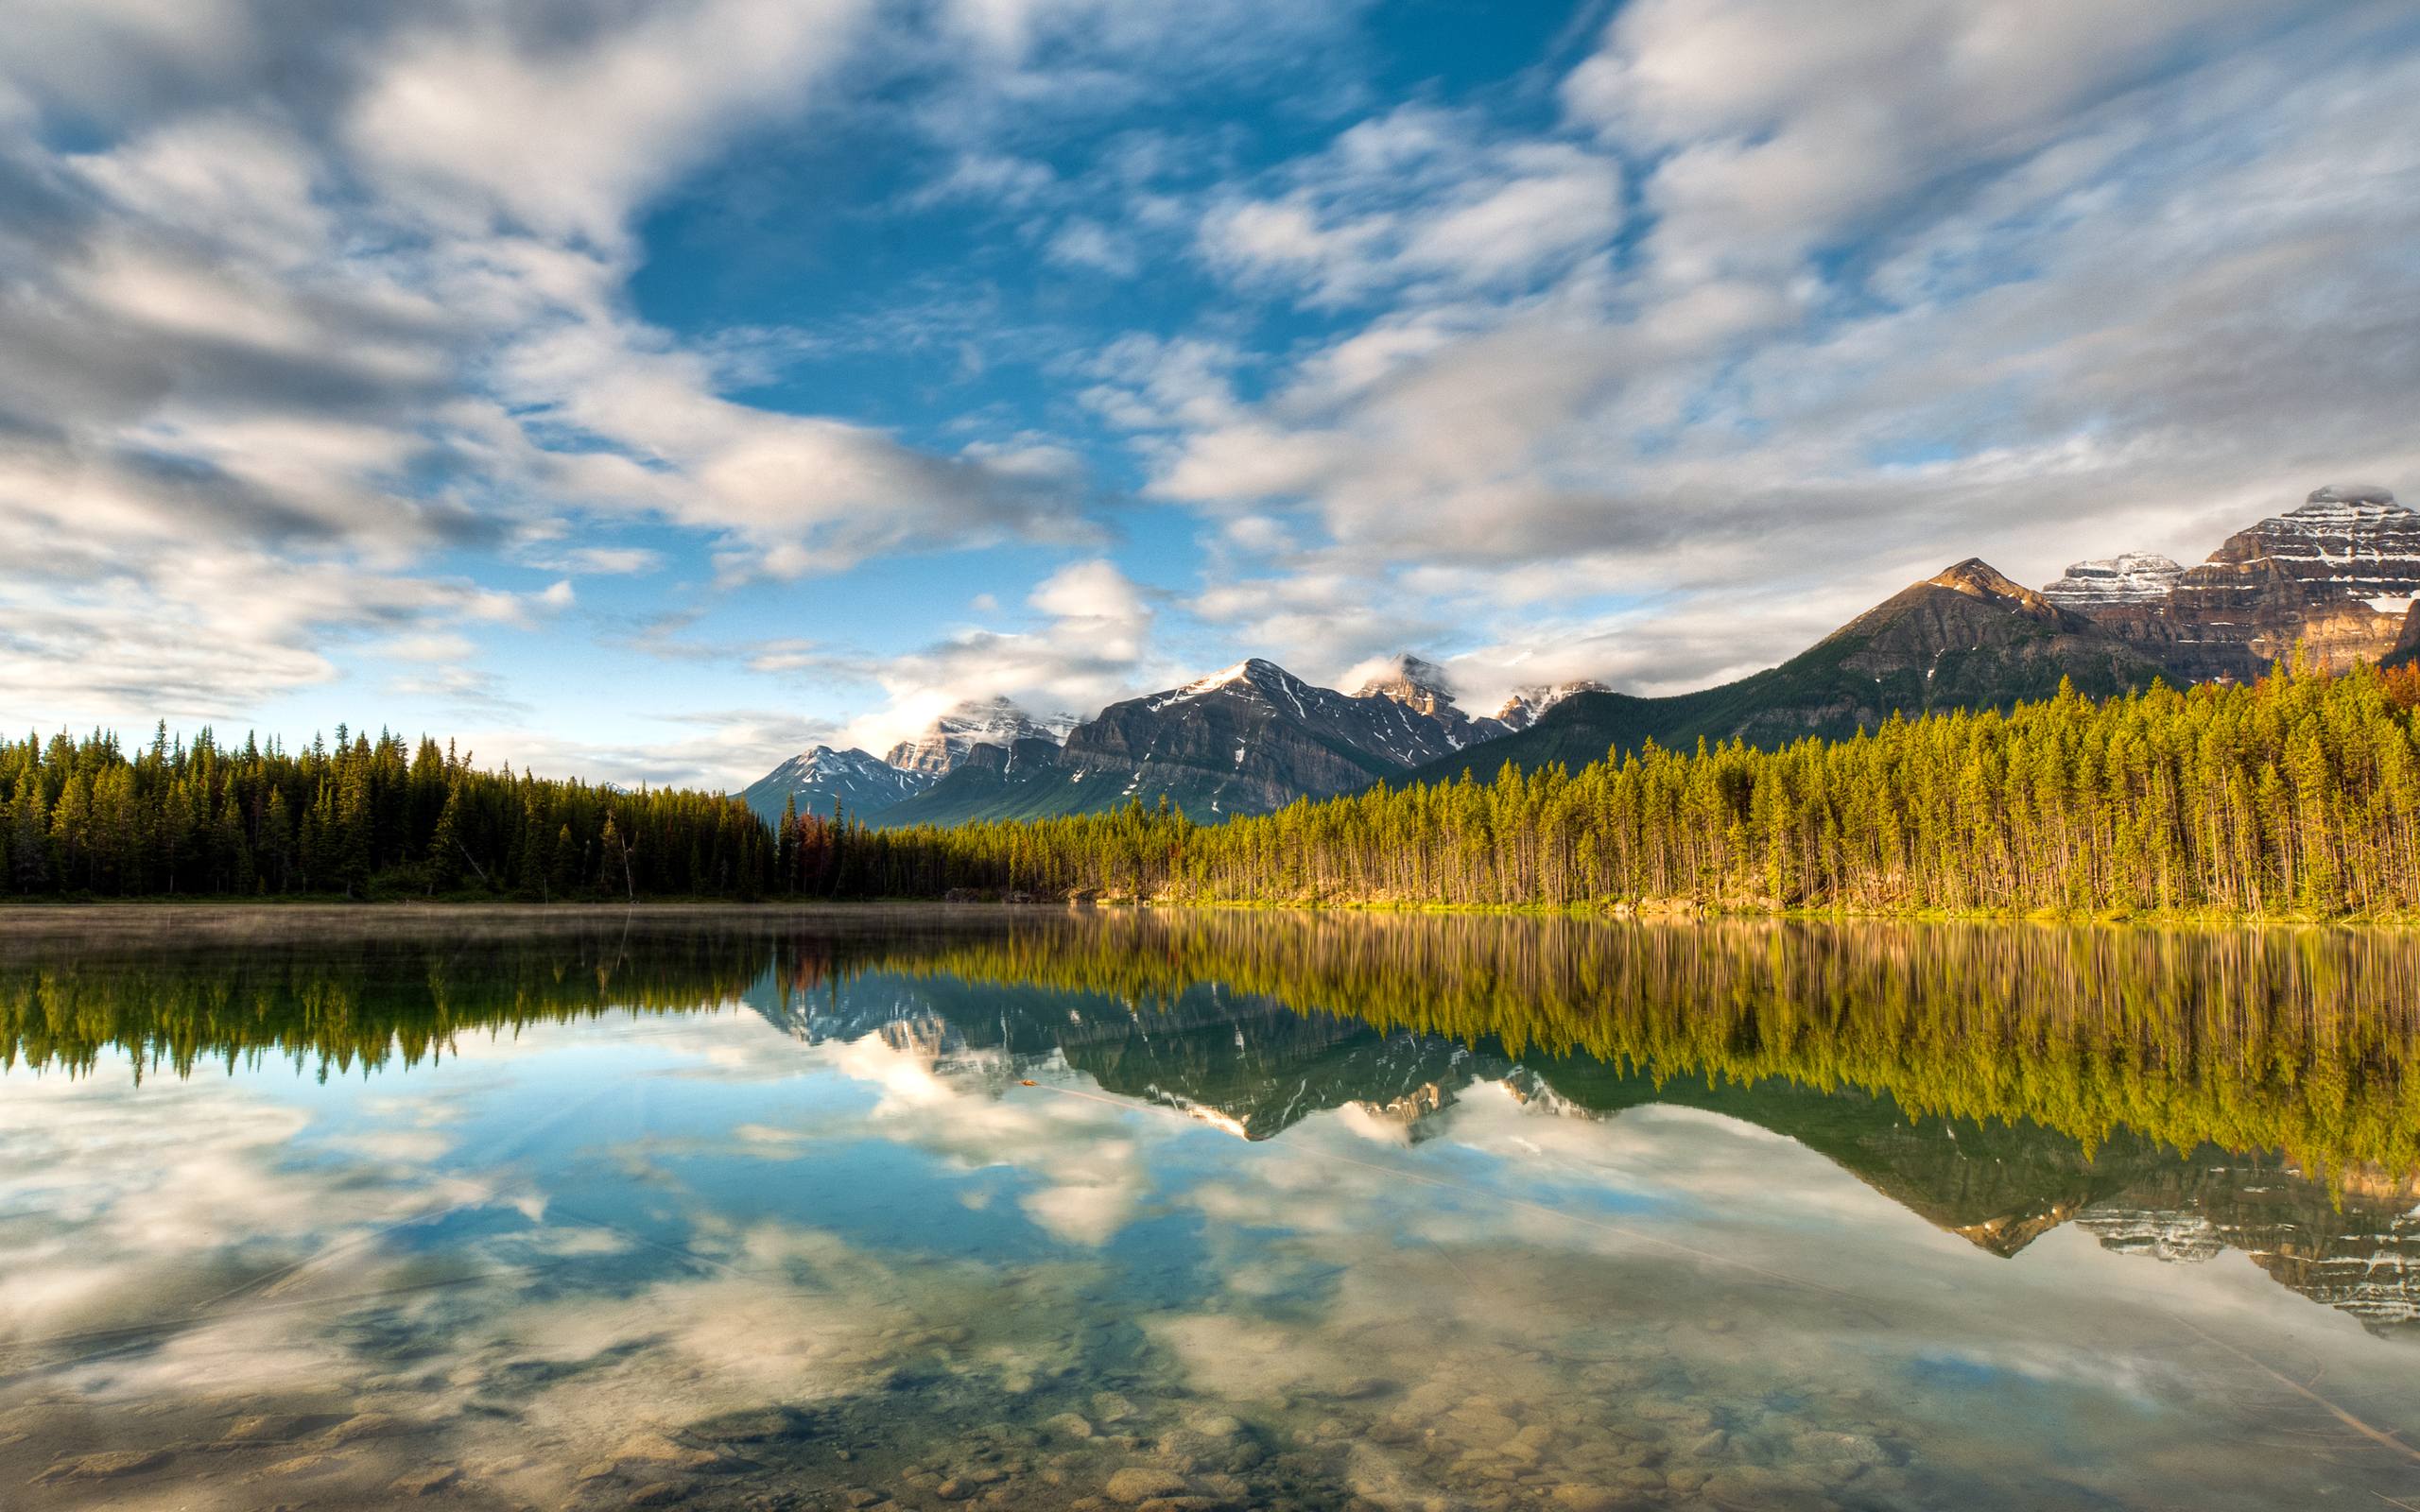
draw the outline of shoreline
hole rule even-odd
[[[1671,924],[1728,921],[2016,924],[2124,927],[2420,929],[2420,916],[2406,914],[2240,913],[2204,910],[1962,910],[1934,907],[1877,910],[1826,907],[1753,907],[1666,900],[1613,904],[1465,903],[1383,900],[1076,899],[890,898],[737,901],[707,898],[672,898],[617,902],[546,902],[499,899],[400,899],[176,897],[81,899],[47,897],[0,900],[0,934],[17,923],[73,916],[259,917],[317,915],[333,919],[489,918],[613,920],[638,917],[728,916],[766,918],[787,915],[862,919],[888,913],[942,914],[966,918],[994,918],[1114,910],[1203,910],[1343,915],[1426,915],[1558,918],[1619,922]]]

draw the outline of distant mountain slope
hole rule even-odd
[[[860,749],[837,750],[829,746],[818,746],[784,763],[741,793],[744,802],[769,822],[779,823],[788,802],[794,799],[799,813],[832,816],[836,803],[854,814],[867,815],[884,810],[931,785],[937,780],[928,774],[899,769]]]
[[[865,814],[866,822],[886,829],[921,824],[952,825],[978,820],[1034,817],[1077,811],[1063,807],[1058,790],[1063,782],[1060,746],[1046,738],[1026,738],[1005,747],[982,743],[971,747],[950,772],[918,793],[884,810]]]
[[[1850,622],[1813,647],[1779,666],[1713,688],[1662,698],[1608,693],[1574,693],[1547,712],[1530,728],[1406,772],[1397,782],[1454,781],[1465,770],[1488,780],[1508,761],[1530,769],[1558,761],[1573,768],[1651,739],[1669,747],[1736,736],[1772,746],[1807,735],[1837,737],[1883,723],[1894,713],[1912,716],[1937,709],[1995,708],[2052,696],[2064,677],[2087,696],[2104,696],[2148,685],[2161,671],[2150,658],[2072,611],[1971,558],[1904,591]]]

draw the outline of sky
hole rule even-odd
[[[0,61],[0,728],[276,733],[386,727],[554,775],[735,788],[813,743],[882,748],[964,696],[1079,714],[1256,654],[1331,684],[1405,648],[1443,662],[1475,710],[1516,684],[1587,677],[1646,694],[1701,687],[1783,660],[1875,601],[1968,555],[2040,583],[2076,558],[2152,548],[2188,561],[2327,482],[2420,489],[2420,14],[2408,4],[2058,0],[1654,0],[1570,5],[1448,0],[12,0]]]

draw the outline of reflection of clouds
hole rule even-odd
[[[2247,1506],[2267,1504],[2303,1472],[2256,1437],[2273,1432],[2280,1402],[2241,1388],[2224,1409],[2208,1403],[2210,1360],[2167,1312],[2199,1314],[2259,1352],[2322,1368],[2347,1393],[2394,1388],[2371,1340],[2273,1286],[2210,1286],[2171,1267],[2124,1267],[2082,1237],[2006,1263],[1945,1235],[1797,1142],[1714,1113],[1655,1106],[1603,1119],[1566,1118],[1480,1085],[1429,1121],[1423,1143],[1388,1148],[1345,1109],[1321,1114],[1166,1200],[1203,1215],[1204,1268],[1225,1283],[1193,1308],[1143,1320],[1190,1389],[1246,1412],[1295,1398],[1361,1400],[1358,1382],[1448,1382],[1578,1441],[1599,1440],[1642,1389],[1774,1435],[1876,1418],[1931,1453],[2014,1477],[2038,1475],[2033,1441],[2004,1411],[2071,1414],[2074,1452],[2112,1468],[2079,1472],[2091,1493],[2125,1502],[2134,1493],[2117,1468],[2169,1455],[2195,1485],[2210,1482],[2210,1455],[2244,1444],[2217,1479],[2238,1478]],[[1991,1382],[2026,1383],[2037,1405],[2015,1409],[1989,1397]],[[1803,1397],[1796,1422],[1776,1421],[1768,1403],[1776,1390]],[[1930,1385],[1941,1373],[1979,1383],[1972,1396]],[[1442,1403],[1422,1402],[1402,1432],[1420,1432]],[[1575,1373],[1606,1371],[1603,1385],[1575,1393]],[[2231,1431],[2213,1428],[2230,1410],[2244,1416]]]
[[[437,1161],[452,1148],[454,1141],[443,1135],[422,1129],[390,1129],[373,1133],[341,1136],[326,1142],[328,1147],[362,1156],[378,1161],[401,1164],[424,1165]]]
[[[1089,1081],[1058,1061],[1022,1069],[1046,1084],[1032,1089],[1011,1086],[1008,1057],[996,1052],[956,1051],[944,1058],[930,1047],[870,1033],[852,1040],[778,1041],[794,1075],[825,1071],[875,1091],[875,1101],[868,1110],[827,1111],[786,1125],[752,1121],[731,1130],[752,1154],[794,1157],[818,1139],[875,1137],[937,1157],[957,1170],[1011,1167],[1039,1184],[1019,1198],[1019,1207],[1035,1224],[1066,1243],[1104,1245],[1130,1222],[1151,1185],[1145,1147],[1177,1134],[1150,1109],[1084,1090]]]
[[[877,1138],[936,1157],[957,1170],[1011,1167],[1037,1184],[1018,1204],[1034,1223],[1066,1243],[1103,1245],[1131,1221],[1151,1185],[1142,1143],[1170,1138],[1176,1132],[1135,1105],[1102,1096],[1075,1097],[1012,1086],[1009,1058],[995,1051],[955,1049],[944,1056],[931,1045],[870,1032],[852,1040],[801,1040],[748,1015],[735,1024],[719,1014],[697,1014],[613,1027],[614,1043],[659,1057],[647,1074],[756,1084],[836,1076],[875,1093],[871,1108],[826,1105],[776,1123],[759,1117],[731,1125],[725,1135],[752,1158],[786,1160],[807,1157],[818,1141]],[[634,1180],[661,1177],[652,1160],[709,1147],[690,1142],[648,1142],[646,1164],[628,1165]],[[1055,1088],[1089,1087],[1089,1079],[1057,1060],[1021,1070]],[[642,1152],[633,1145],[622,1151],[627,1163]]]
[[[199,1302],[230,1283],[225,1273],[195,1264],[231,1234],[268,1246],[318,1234],[348,1206],[323,1174],[277,1168],[273,1158],[308,1125],[306,1114],[258,1101],[220,1082],[154,1084],[130,1095],[98,1080],[9,1076],[0,1111],[0,1212],[40,1212],[0,1226],[0,1331],[15,1340],[140,1321]]]
[[[410,1443],[354,1444],[312,1475],[307,1500],[338,1505],[367,1500],[410,1465],[457,1463],[479,1485],[535,1505],[574,1501],[573,1479],[641,1435],[746,1409],[873,1392],[905,1361],[925,1356],[1018,1392],[1075,1365],[1082,1284],[1054,1263],[1017,1267],[860,1251],[835,1235],[777,1222],[728,1223],[668,1159],[649,1162],[666,1202],[693,1215],[684,1256],[558,1211],[542,1191],[497,1192],[475,1171],[424,1169],[423,1161],[476,1158],[424,1126],[406,1098],[282,1104],[239,1080],[160,1084],[141,1090],[11,1076],[0,1103],[3,1211],[43,1213],[0,1226],[0,1343],[179,1316],[179,1327],[77,1364],[71,1340],[0,1363],[0,1481],[54,1451],[8,1447],[10,1426],[39,1408],[5,1367],[46,1361],[45,1398],[155,1416],[172,1436],[209,1441],[236,1415],[284,1404],[390,1413]],[[1117,1109],[994,1098],[857,1050],[852,1064],[910,1092],[879,1120],[856,1116],[856,1131],[925,1146],[952,1165],[1064,1163],[1067,1190],[1083,1195],[1050,1212],[1051,1226],[1089,1244],[1113,1232],[1142,1181],[1135,1142],[1109,1136]],[[509,1228],[478,1224],[442,1242],[391,1225],[468,1202],[519,1216]],[[212,1506],[238,1464],[258,1474],[267,1452],[252,1459],[216,1458],[172,1500]],[[648,1046],[637,1070],[680,1073],[696,1064],[687,1035]],[[483,1096],[517,1108],[529,1087],[480,1072]],[[841,1075],[784,1041],[785,1074]],[[749,1133],[779,1145],[791,1131],[762,1123]],[[252,1488],[225,1505],[292,1499]],[[611,1025],[568,1038],[614,1040]]]
[[[1409,1125],[1398,1119],[1391,1118],[1360,1103],[1346,1103],[1334,1111],[1339,1125],[1356,1136],[1375,1143],[1409,1146],[1412,1142],[1412,1130]]]
[[[2358,1393],[2393,1387],[2369,1339],[2243,1265],[2179,1271],[2106,1254],[2086,1236],[2053,1234],[2011,1263],[1943,1236],[1794,1141],[1718,1115],[1659,1107],[1582,1119],[1480,1084],[1423,1121],[1423,1141],[1353,1108],[1316,1114],[1263,1144],[1219,1139],[1181,1114],[1112,1097],[1063,1063],[1011,1072],[998,1057],[870,1037],[809,1044],[730,1020],[568,1026],[549,1038],[579,1075],[538,1074],[519,1053],[424,1081],[454,1113],[433,1125],[408,1097],[276,1102],[279,1087],[209,1080],[130,1089],[9,1076],[0,1107],[7,1210],[59,1209],[0,1227],[0,1315],[12,1338],[61,1332],[64,1319],[138,1320],[268,1278],[151,1346],[49,1376],[44,1385],[112,1410],[175,1405],[217,1418],[288,1395],[397,1414],[416,1435],[377,1465],[460,1463],[469,1485],[534,1505],[579,1500],[574,1474],[625,1452],[673,1453],[663,1435],[768,1404],[883,1400],[903,1367],[1016,1417],[1021,1394],[1081,1369],[1101,1324],[1136,1324],[1147,1386],[1248,1417],[1282,1445],[1331,1418],[1352,1437],[1357,1475],[1423,1492],[1470,1472],[1422,1465],[1399,1438],[1483,1396],[1497,1406],[1465,1415],[1477,1447],[1543,1427],[1532,1448],[1559,1474],[1645,1400],[1671,1412],[1719,1411],[1778,1462],[1806,1426],[1922,1442],[1927,1454],[2032,1475],[1994,1382],[2078,1415],[2073,1456],[2089,1468],[2187,1453],[2274,1403],[2200,1401],[2170,1309]],[[731,1194],[732,1156],[845,1161],[866,1141],[921,1153],[937,1172],[912,1190],[964,1223],[1028,1220],[1065,1245],[1030,1263],[877,1249]],[[613,1103],[582,1113],[579,1162],[631,1171],[631,1205],[593,1219],[544,1173],[498,1192],[458,1114],[549,1115],[535,1094],[574,1099],[599,1067],[626,1085],[698,1079],[666,1133],[617,1124]],[[1106,1245],[1150,1207],[1190,1215],[1185,1261],[1204,1283],[1178,1306]],[[386,1233],[387,1226],[459,1204],[487,1210],[477,1222]],[[2292,1471],[2246,1464],[2246,1498],[2275,1497]],[[1986,1383],[1979,1396],[1935,1387],[1927,1371]],[[2124,1502],[2127,1488],[2087,1468],[2088,1490]],[[0,1413],[27,1411],[24,1387],[0,1383]],[[311,1497],[338,1505],[355,1486],[331,1482]]]

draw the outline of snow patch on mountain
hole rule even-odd
[[[2085,611],[2113,605],[2152,603],[2167,599],[2186,569],[2163,554],[2132,551],[2112,558],[2082,561],[2069,565],[2062,576],[2041,590],[2044,597],[2059,607]]]
[[[1456,694],[1452,680],[1443,667],[1406,650],[1371,667],[1352,696],[1360,697],[1384,696],[1430,715],[1456,705]]]
[[[1493,717],[1508,730],[1516,732],[1529,728],[1550,710],[1573,695],[1581,693],[1606,693],[1612,691],[1604,684],[1589,679],[1557,684],[1531,684],[1515,688]]]
[[[830,816],[837,806],[858,814],[876,812],[924,790],[937,780],[934,774],[901,768],[858,748],[839,749],[820,744],[786,761],[742,792],[743,800],[769,821],[778,821],[786,807],[794,803],[799,813]]]

